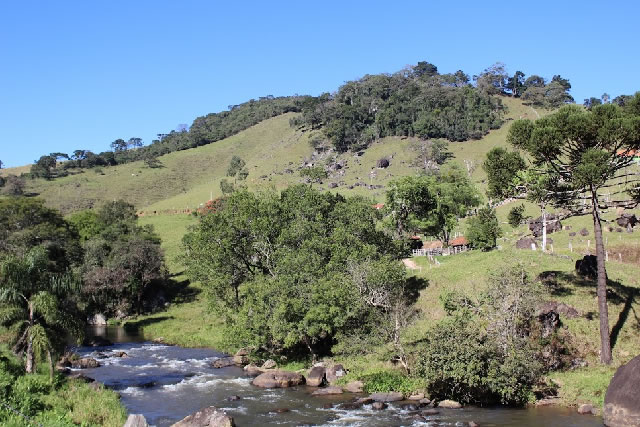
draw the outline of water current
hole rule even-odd
[[[254,386],[241,368],[231,367],[217,369],[211,368],[211,362],[225,355],[214,350],[186,348],[149,342],[134,334],[128,334],[122,328],[106,327],[89,331],[95,335],[106,337],[115,343],[113,346],[93,348],[81,347],[76,350],[80,355],[99,359],[101,367],[83,370],[83,374],[101,382],[120,393],[122,402],[129,412],[144,414],[150,424],[159,427],[168,426],[202,408],[213,405],[224,410],[233,417],[238,426],[268,426],[272,425],[293,426],[466,426],[471,420],[482,426],[602,426],[602,418],[580,415],[573,409],[544,407],[527,409],[485,408],[466,407],[458,410],[439,409],[439,413],[416,419],[414,411],[403,409],[403,403],[390,404],[388,409],[376,411],[367,404],[360,409],[342,410],[337,404],[351,401],[363,395],[348,394],[329,396],[310,396],[314,388],[303,386],[286,389],[261,389]],[[129,357],[116,357],[117,352],[125,351]],[[230,400],[230,396],[240,396],[239,400]]]

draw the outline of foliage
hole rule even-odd
[[[487,174],[488,185],[488,189],[487,193],[489,197],[501,200],[515,195],[516,189],[513,182],[518,172],[522,171],[526,166],[525,162],[518,152],[510,152],[501,147],[496,147],[488,152],[482,166]]]
[[[245,191],[238,191],[229,196],[220,210],[202,217],[200,223],[183,238],[186,252],[182,260],[191,279],[203,283],[208,293],[212,308],[226,320],[226,337],[237,345],[244,345],[272,353],[310,353],[314,356],[327,353],[338,335],[366,326],[363,322],[371,318],[372,311],[380,313],[372,319],[380,319],[388,310],[387,306],[378,308],[367,302],[365,289],[358,287],[348,272],[348,267],[368,263],[385,263],[386,268],[377,271],[401,273],[388,284],[403,282],[404,270],[391,268],[397,255],[389,237],[375,227],[377,211],[371,208],[371,202],[362,198],[345,199],[341,196],[319,192],[305,185],[296,185],[279,194],[256,195]]]
[[[538,343],[528,337],[535,305],[538,301],[536,289],[528,280],[521,266],[517,265],[494,271],[488,291],[477,302],[472,303],[468,297],[456,293],[443,297],[443,303],[447,305],[448,316],[429,330],[417,356],[415,375],[424,378],[431,396],[440,399],[452,399],[463,402],[485,405],[497,403],[520,406],[526,404],[530,398],[533,386],[542,373],[542,366],[537,359],[539,350]]]
[[[25,355],[26,370],[29,374],[35,371],[35,360],[46,355],[53,375],[53,363],[52,356],[60,353],[66,344],[65,340],[67,335],[78,338],[82,336],[82,317],[71,299],[79,289],[78,283],[69,273],[57,274],[51,270],[48,253],[43,246],[35,246],[22,257],[9,256],[0,263],[0,321],[2,326],[9,327],[12,337],[14,353]]]
[[[415,153],[415,155],[412,166],[416,167],[426,174],[437,172],[440,166],[453,155],[448,150],[448,142],[445,140],[419,140],[412,143],[411,148]]]
[[[508,218],[508,222],[511,226],[515,228],[522,224],[524,218],[524,214],[525,208],[524,204],[520,204],[522,205],[515,206],[509,211]]]
[[[479,209],[479,210],[477,215],[470,218],[468,222],[468,227],[466,235],[471,245],[476,248],[485,251],[493,249],[497,246],[497,239],[503,235],[494,209],[487,207]]]
[[[21,196],[24,192],[25,182],[24,178],[11,174],[5,178],[0,176],[0,185],[3,189],[3,193],[10,196]]]
[[[401,371],[391,370],[382,370],[380,371],[366,374],[358,378],[364,382],[364,392],[368,393],[385,392],[400,392],[406,395],[409,395],[423,386],[423,380],[408,376]]]
[[[316,183],[320,183],[322,180],[327,178],[328,174],[322,166],[317,165],[310,167],[306,167],[300,170],[300,176],[304,177],[308,177],[310,181]]]
[[[229,182],[225,179],[222,179],[220,183],[221,190],[224,195],[230,194],[238,189],[246,188],[237,182],[246,180],[249,173],[246,167],[246,163],[243,159],[236,155],[234,155],[231,160],[228,169],[225,175],[234,179],[233,183]]]
[[[127,314],[133,311],[139,314],[144,310],[151,308],[148,303],[145,308],[144,296],[156,287],[160,289],[164,286],[167,275],[163,253],[160,247],[159,239],[151,227],[138,227],[134,207],[120,200],[105,204],[97,213],[90,211],[76,213],[70,218],[84,242],[85,255],[81,270],[84,284],[82,290],[83,300],[89,313],[98,311],[108,315]]]
[[[391,227],[395,229],[397,237],[405,237],[405,233],[413,233],[420,229],[425,227],[425,222],[433,210],[436,206],[436,199],[432,189],[432,179],[427,176],[406,176],[401,178],[395,179],[390,182],[387,191],[385,209],[390,213],[389,217]]]
[[[359,80],[347,82],[333,95],[325,94],[302,104],[302,117],[291,121],[293,125],[315,129],[322,128],[323,133],[338,151],[355,150],[366,146],[376,139],[388,136],[418,136],[422,138],[444,138],[455,141],[479,138],[490,130],[499,127],[501,123],[502,107],[500,100],[468,85],[468,78],[462,71],[455,74],[438,74],[436,67],[430,64],[426,69],[422,61],[416,66],[393,74],[367,75]]]
[[[45,207],[43,200],[23,197],[15,197],[6,199],[0,199],[0,259],[8,255],[23,256],[32,248],[36,246],[45,246],[54,271],[63,272],[72,264],[79,262],[82,256],[77,234],[73,229],[62,217],[57,211]]]

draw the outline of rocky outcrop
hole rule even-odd
[[[370,399],[377,402],[389,402],[400,401],[404,399],[404,397],[402,393],[396,392],[391,392],[385,393],[379,392],[381,393],[374,393],[369,396]]]
[[[87,323],[90,325],[99,326],[105,326],[107,325],[107,321],[106,317],[102,314],[101,313],[97,313],[87,319]]]
[[[253,364],[249,364],[244,367],[244,370],[247,375],[252,376],[257,376],[263,373],[264,371],[260,368]]]
[[[454,409],[458,409],[462,408],[462,406],[459,402],[451,400],[443,400],[438,403],[438,407],[443,408]]]
[[[326,379],[325,374],[325,368],[322,366],[314,366],[309,372],[306,378],[306,384],[310,386],[316,387],[320,387],[324,384]]]
[[[266,388],[285,388],[299,385],[305,383],[305,378],[300,374],[293,372],[277,370],[273,370],[261,374],[253,380],[252,384],[259,387]]]
[[[236,427],[233,418],[227,415],[222,411],[212,406],[210,406],[184,418],[184,419],[172,425],[171,427]]]
[[[636,357],[624,365],[617,369],[608,387],[605,397],[603,415],[605,425],[611,427],[623,427],[640,426],[640,394],[637,387],[640,383],[640,355]]]
[[[249,362],[249,351],[246,349],[239,349],[235,354],[232,359],[234,364],[239,366],[243,366],[248,364]]]
[[[628,231],[632,231],[633,227],[639,222],[635,214],[622,214],[621,216],[616,219],[616,223],[621,227],[625,227]]]
[[[579,312],[573,307],[567,304],[561,302],[553,301],[548,301],[543,304],[540,308],[540,312],[545,312],[554,311],[563,316],[569,319],[579,317]]]
[[[537,247],[537,243],[535,239],[527,237],[523,237],[516,242],[516,248],[518,249],[522,249],[535,250]]]
[[[92,358],[79,358],[81,359],[72,360],[71,362],[71,366],[76,369],[83,369],[96,368],[100,366],[100,363],[96,360]]]
[[[147,427],[149,426],[144,415],[138,414],[130,414],[127,419],[123,427]]]
[[[340,378],[345,375],[346,375],[346,371],[342,365],[341,364],[337,364],[327,368],[325,373],[326,379],[329,384],[333,384]]]

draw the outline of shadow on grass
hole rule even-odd
[[[158,317],[154,317],[133,321],[127,321],[123,326],[126,332],[132,334],[139,334],[143,328],[152,324],[169,320],[175,318],[172,316],[160,316]]]
[[[179,304],[193,302],[201,292],[201,290],[190,286],[190,281],[186,279],[184,280],[175,280],[175,277],[181,276],[182,272],[171,275],[165,289],[167,300],[173,304]]]
[[[631,312],[633,312],[636,322],[636,328],[640,330],[640,318],[636,312],[634,307],[634,303],[640,303],[640,289],[635,287],[625,285],[615,280],[607,279],[607,299],[608,303],[618,305],[623,305],[616,322],[613,326],[610,333],[611,348],[614,348],[620,333],[627,321]],[[596,296],[597,285],[596,280],[571,273],[558,271],[544,271],[539,278],[552,295],[569,295],[574,292],[565,284],[569,284],[575,287],[589,288],[592,296]],[[594,320],[598,318],[598,312],[588,312],[583,316],[589,320]]]

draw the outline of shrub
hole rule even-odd
[[[514,207],[509,211],[508,218],[508,222],[511,226],[515,228],[522,224],[524,217],[525,206],[523,204]]]
[[[489,207],[486,207],[479,210],[477,215],[469,219],[468,225],[467,236],[472,246],[483,251],[487,251],[495,248],[497,244],[497,240],[502,234],[495,211],[495,210]]]
[[[384,392],[401,392],[405,394],[409,394],[423,387],[423,383],[420,379],[410,377],[399,371],[389,370],[385,370],[365,375],[360,378],[365,384],[364,389],[365,393]]]

